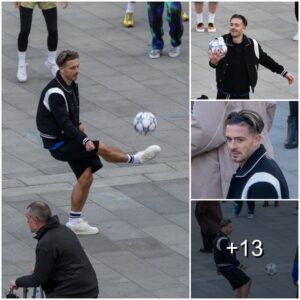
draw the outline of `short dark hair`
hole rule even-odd
[[[220,222],[220,227],[222,228],[226,226],[231,223],[233,222],[229,219],[222,219]]]
[[[79,56],[78,52],[70,50],[62,50],[64,51],[60,52],[56,59],[56,62],[58,66],[59,67],[63,66],[66,62],[74,59],[78,59],[79,57]]]
[[[52,213],[50,208],[45,202],[39,201],[35,201],[28,205],[27,208],[28,211],[30,216],[35,218],[43,222],[48,222],[52,216]]]
[[[225,121],[225,127],[228,125],[235,125],[248,126],[249,130],[254,134],[260,134],[262,131],[264,127],[264,123],[261,117],[257,112],[249,110],[242,110],[238,112],[233,112],[228,115]]]
[[[248,22],[246,18],[242,15],[238,14],[234,14],[230,19],[230,21],[234,18],[236,18],[241,19],[245,27],[248,25]]]

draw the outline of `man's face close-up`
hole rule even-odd
[[[238,18],[232,18],[230,22],[230,31],[232,38],[237,38],[244,34],[245,26],[242,20]]]
[[[248,126],[243,126],[238,124],[236,125],[227,125],[225,130],[225,134],[229,151],[231,156],[232,160],[237,163],[242,167],[247,160],[258,148],[260,144],[260,135],[251,133]]]
[[[74,60],[67,61],[62,67],[60,71],[65,78],[70,81],[76,81],[79,73],[79,66],[80,64],[79,59],[72,59]]]

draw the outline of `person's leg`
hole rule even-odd
[[[251,284],[251,280],[248,281],[250,282],[248,282],[240,288],[241,292],[241,298],[248,298],[250,290]]]
[[[248,213],[248,218],[252,218],[254,217],[255,205],[255,201],[247,201]]]
[[[216,31],[216,28],[214,24],[215,22],[215,17],[218,4],[217,2],[209,2],[209,6],[208,23],[208,32],[212,33]]]
[[[239,289],[236,289],[236,298],[241,298],[241,288],[237,288]]]
[[[287,133],[287,137],[285,143],[285,148],[290,149],[292,149],[298,147],[298,101],[289,101],[290,114],[288,117],[287,123],[288,123]]]
[[[71,195],[71,211],[74,212],[81,212],[87,199],[91,185],[92,185],[93,179],[92,169],[88,167],[78,179],[76,184],[75,185]]]
[[[232,206],[233,211],[233,215],[237,217],[238,217],[241,211],[243,205],[243,201],[234,201],[233,204],[233,208]]]
[[[90,226],[88,223],[81,218],[82,211],[86,201],[88,197],[89,191],[93,181],[92,167],[87,167],[79,177],[73,189],[71,196],[71,209],[69,215],[69,220],[65,225],[70,228],[75,233],[79,235],[86,235],[97,234],[99,231],[97,227]]]
[[[210,236],[206,234],[201,230],[201,232],[203,243],[203,248],[200,248],[200,252],[209,253],[207,252],[212,252],[212,246]]]
[[[42,11],[46,23],[48,34],[47,43],[48,51],[55,51],[57,50],[58,40],[58,36],[57,17],[57,9],[55,6],[54,8],[43,10]]]
[[[203,6],[204,2],[195,2],[196,21],[196,31],[199,32],[205,32],[204,20],[203,15]]]
[[[148,19],[151,33],[152,37],[152,50],[156,50],[158,50],[159,51],[154,51],[156,55],[151,55],[151,51],[149,55],[151,59],[152,58],[156,58],[160,57],[160,53],[162,50],[164,46],[163,35],[164,35],[163,26],[163,20],[164,2],[149,2],[147,3],[148,7]]]
[[[53,76],[55,76],[58,70],[58,68],[56,64],[56,53],[58,42],[58,38],[57,17],[57,9],[55,6],[54,8],[46,9],[42,10],[43,15],[46,23],[48,34],[47,43],[48,53],[48,57],[46,61],[45,60],[45,65],[51,72]]]
[[[297,0],[294,4],[295,14],[297,22],[298,22],[298,15],[299,13],[298,2]],[[297,33],[294,35],[292,39],[295,41],[298,41],[298,30]]]
[[[173,48],[177,48],[178,51],[170,51],[169,56],[172,57],[176,57],[180,55],[179,47],[181,44],[181,38],[183,34],[183,28],[181,12],[182,12],[181,3],[179,2],[167,2],[167,19],[169,26],[169,32],[171,39],[171,44]]]
[[[20,6],[19,10],[20,12],[20,32],[18,36],[18,51],[21,52],[26,52],[28,45],[28,39],[31,29],[32,19],[33,9]]]
[[[134,2],[127,2],[127,6],[125,14],[123,23],[124,27],[125,27],[129,28],[134,26],[134,17],[133,19],[134,11]]]
[[[32,19],[33,9],[20,6],[19,10],[20,12],[20,32],[18,36],[18,65],[17,78],[19,82],[26,82],[27,80],[26,59],[26,51],[28,47],[28,39],[31,29]]]
[[[149,147],[142,151],[140,151],[133,155],[130,155],[117,148],[108,146],[102,143],[99,143],[99,147],[98,150],[97,155],[101,156],[103,159],[109,162],[118,163],[120,162],[127,163],[139,164],[152,159],[160,152],[160,147],[156,145],[149,146]]]

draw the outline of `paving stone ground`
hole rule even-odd
[[[234,231],[230,237],[232,242],[238,245],[247,239],[251,245],[252,240],[258,239],[263,242],[264,254],[261,258],[256,258],[251,255],[247,258],[243,255],[243,247],[237,252],[237,256],[240,261],[248,266],[246,273],[252,278],[252,283],[249,298],[296,298],[296,288],[293,284],[291,273],[294,259],[298,242],[298,216],[292,214],[296,207],[296,201],[280,201],[279,207],[275,208],[272,200],[268,208],[262,208],[262,201],[257,201],[256,206],[254,219],[248,219],[245,206],[238,218],[232,218],[231,213],[232,203],[229,201],[225,203],[221,203],[224,218],[231,218],[234,227]],[[192,270],[191,274],[192,290],[192,298],[234,298],[234,292],[225,278],[217,274],[212,254],[204,254],[199,252],[200,247],[202,247],[202,240],[199,227],[193,214],[195,206],[193,201],[192,208],[192,220],[191,224],[192,231],[191,235],[192,239],[191,260]],[[277,266],[277,274],[273,276],[266,274],[265,267],[269,263],[275,263]],[[256,249],[249,247],[249,253]]]
[[[135,166],[104,163],[104,168],[96,174],[89,198],[84,210],[84,216],[90,223],[99,227],[100,235],[79,237],[97,273],[101,292],[100,297],[113,297],[124,298],[189,297],[189,222],[188,157],[189,153],[188,132],[188,78],[189,40],[188,23],[183,24],[185,28],[182,47],[182,55],[176,59],[169,58],[167,52],[170,42],[167,25],[165,37],[166,51],[160,59],[152,60],[148,58],[151,37],[148,26],[146,3],[136,3],[135,28],[125,29],[122,25],[126,3],[71,2],[66,10],[58,8],[59,38],[58,51],[69,48],[80,51],[81,73],[78,80],[81,98],[81,119],[87,126],[89,136],[132,153],[151,144],[159,144],[162,149],[161,155],[153,161],[142,166]],[[40,93],[52,76],[43,65],[46,58],[46,29],[40,9],[35,9],[28,51],[28,82],[21,84],[16,79],[17,38],[19,27],[18,10],[10,3],[2,3],[2,103],[3,119],[2,138],[3,142],[2,187],[2,275],[3,297],[9,286],[9,280],[29,272],[33,266],[35,243],[27,227],[24,212],[27,205],[34,200],[43,200],[49,203],[54,213],[58,215],[62,222],[66,222],[70,204],[70,195],[75,179],[67,164],[54,160],[42,146],[35,125],[35,116]],[[133,118],[138,111],[152,111],[158,119],[158,129],[150,136],[139,136],[132,127]],[[182,6],[188,11],[188,3]]]
[[[298,43],[291,39],[296,34],[298,27],[294,11],[294,2],[257,2],[253,1],[243,2],[225,2],[220,1],[215,20],[217,29],[216,33],[199,33],[195,31],[196,22],[194,6],[191,7],[192,14],[191,53],[191,96],[194,100],[203,94],[208,96],[211,99],[215,99],[217,93],[216,88],[215,71],[209,66],[207,50],[208,44],[214,37],[220,36],[229,32],[229,21],[231,16],[236,13],[244,15],[248,20],[248,25],[245,34],[257,40],[261,45],[263,50],[295,76],[296,79],[294,84],[289,87],[287,80],[265,68],[259,65],[258,77],[258,81],[254,94],[249,94],[252,99],[298,99]],[[207,3],[204,4],[204,21],[207,23],[208,10]]]

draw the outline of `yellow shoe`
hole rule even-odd
[[[183,10],[181,15],[182,17],[182,19],[184,22],[189,20],[189,17]]]
[[[129,28],[134,26],[134,24],[133,13],[125,13],[124,19],[123,23],[125,28],[126,27]]]

